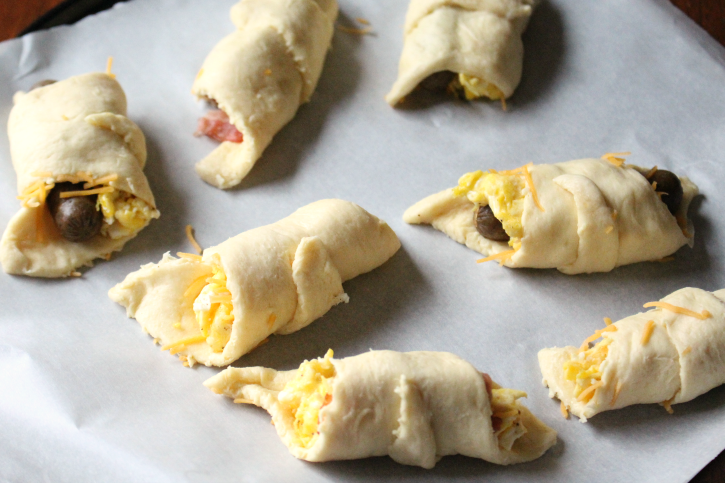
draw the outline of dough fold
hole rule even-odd
[[[206,182],[223,190],[235,186],[246,176],[278,131],[293,118],[301,104],[309,100],[320,77],[326,53],[331,43],[338,7],[335,0],[243,0],[231,8],[230,16],[237,30],[220,41],[207,56],[193,85],[192,92],[198,98],[213,100],[229,117],[230,122],[244,135],[241,143],[225,141],[196,165],[196,172]]]
[[[173,348],[191,364],[197,362],[210,366],[227,365],[253,349],[272,334],[290,334],[308,325],[338,303],[349,301],[341,283],[380,266],[401,247],[398,238],[386,223],[351,202],[331,199],[319,201],[301,208],[289,216],[273,224],[250,230],[206,250],[198,260],[178,259],[167,254],[159,263],[143,266],[109,291],[110,298],[125,307],[129,317],[135,317],[144,329],[165,346],[199,336],[200,326],[196,319],[194,305],[198,292],[187,293],[192,285],[213,275],[215,266],[224,271],[234,321],[226,328],[228,341],[220,351],[202,340]]]
[[[487,256],[498,255],[507,267],[554,268],[568,274],[607,272],[618,266],[637,262],[661,260],[686,244],[693,246],[694,229],[687,217],[690,202],[698,193],[698,188],[686,177],[679,177],[683,190],[683,198],[676,215],[672,215],[644,176],[633,167],[620,167],[602,159],[582,159],[554,164],[531,165],[526,168],[535,189],[522,181],[520,222],[524,235],[510,243],[487,239],[477,231],[475,217],[477,207],[489,204],[484,198],[474,202],[465,194],[457,194],[454,188],[426,197],[405,211],[403,220],[412,224],[429,224],[455,240]],[[516,175],[524,179],[523,170]]]
[[[400,60],[398,77],[390,91],[386,96],[386,100],[392,107],[397,104],[427,77],[440,71],[448,71],[477,78],[483,83],[492,85],[505,98],[510,97],[520,82],[523,58],[523,45],[521,36],[526,27],[537,0],[411,0],[406,17],[404,32],[404,45]]]
[[[319,411],[317,434],[308,448],[301,444],[296,434],[296,415],[288,400],[291,384],[307,363],[298,370],[280,372],[263,368],[229,368],[203,383],[214,392],[234,398],[236,402],[251,403],[267,410],[281,439],[295,457],[312,462],[352,459],[388,455],[399,463],[430,468],[445,455],[461,454],[503,465],[535,460],[556,442],[556,432],[537,419],[528,409],[516,402],[512,407],[523,430],[510,449],[500,447],[492,422],[492,404],[483,375],[467,362],[450,353],[372,351],[353,357],[329,360],[334,368],[330,396]],[[501,388],[493,382],[494,390]]]
[[[0,260],[6,273],[43,277],[64,277],[80,266],[91,265],[93,260],[119,250],[154,218],[159,217],[154,198],[143,170],[146,160],[145,138],[138,126],[126,117],[126,97],[118,81],[104,73],[90,73],[77,76],[26,92],[16,92],[8,124],[8,134],[13,165],[17,175],[18,194],[26,197],[23,208],[10,220],[0,243]],[[64,179],[77,177],[80,172],[85,180],[110,180],[98,185],[113,188],[113,194],[142,202],[143,217],[131,229],[118,229],[118,221],[112,221],[113,237],[104,232],[84,242],[72,242],[64,239],[55,225],[45,202],[48,187]],[[46,192],[32,197],[27,193],[35,189]]]
[[[636,404],[661,403],[669,410],[669,405],[689,401],[725,382],[725,290],[710,292],[695,288],[683,288],[658,301],[672,306],[689,310],[693,315],[684,314],[660,307],[622,319],[600,333],[603,340],[587,351],[570,346],[562,348],[548,348],[540,351],[538,357],[544,385],[549,386],[549,397],[560,399],[565,406],[583,422],[600,412]],[[606,349],[604,360],[585,374],[590,378],[583,383],[588,387],[597,386],[586,394],[582,391],[577,395],[582,373],[577,371],[591,353],[597,352]],[[573,368],[568,378],[567,370]]]

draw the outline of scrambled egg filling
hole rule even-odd
[[[303,362],[300,366],[296,377],[286,385],[279,395],[279,399],[294,415],[294,433],[298,444],[304,448],[312,447],[319,435],[318,428],[320,421],[320,410],[332,401],[332,380],[336,373],[335,368],[331,361],[334,352],[330,349],[323,358]]]
[[[588,388],[601,380],[600,366],[606,358],[608,354],[608,345],[612,342],[612,338],[605,338],[589,349],[579,353],[577,358],[568,361],[564,363],[563,368],[565,379],[576,382],[574,396],[577,397]],[[583,402],[586,403],[593,397],[595,391],[592,391],[584,397]]]
[[[102,211],[105,222],[101,230],[102,234],[111,238],[116,239],[131,235],[145,227],[156,214],[155,210],[145,202],[128,193],[115,190],[109,193],[103,193],[98,195],[97,207]]]
[[[194,301],[193,307],[199,327],[208,344],[214,352],[222,352],[230,338],[234,319],[231,295],[226,285],[227,279],[225,272],[219,264],[212,264],[213,275],[206,279],[206,284]]]
[[[518,174],[508,174],[504,172],[485,172],[479,171],[465,174],[459,180],[459,184],[454,190],[454,195],[465,196],[476,205],[476,211],[480,205],[489,205],[495,217],[502,222],[503,227],[510,238],[509,245],[515,247],[523,236],[522,218],[524,205],[524,195],[523,191],[526,186],[524,178]]]
[[[457,78],[451,82],[451,89],[463,89],[466,100],[473,100],[482,97],[487,97],[493,100],[503,99],[504,95],[503,92],[493,84],[485,81],[477,77],[459,73]]]
[[[521,413],[517,399],[528,396],[525,392],[513,389],[501,388],[493,388],[491,400],[492,418],[494,425],[494,434],[498,438],[500,447],[506,450],[510,450],[517,439],[528,431],[520,421]]]

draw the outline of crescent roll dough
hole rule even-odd
[[[406,210],[403,220],[412,224],[427,223],[459,242],[477,251],[509,267],[556,268],[566,274],[606,272],[618,266],[643,261],[659,260],[686,244],[692,245],[694,229],[687,218],[688,205],[699,190],[687,177],[680,177],[682,200],[674,216],[645,176],[638,170],[601,159],[582,159],[557,164],[528,165],[511,171],[470,173],[461,177],[458,187],[429,196]],[[485,238],[477,229],[476,214],[480,208],[488,205],[511,239],[507,242]]]
[[[494,99],[507,98],[512,95],[521,78],[523,55],[522,33],[526,28],[536,0],[411,0],[406,18],[404,30],[404,46],[400,60],[398,77],[385,100],[393,107],[430,75],[446,71],[459,74],[455,81],[464,91],[468,99],[484,96]]]
[[[126,98],[121,86],[112,76],[104,73],[89,73],[25,92],[16,93],[8,124],[8,134],[13,165],[17,175],[17,188],[24,207],[10,220],[0,243],[0,260],[6,273],[45,277],[67,277],[74,269],[119,250],[154,218],[160,216],[143,170],[146,160],[146,148],[144,136],[139,127],[126,117]],[[85,183],[83,189],[92,193],[99,191],[97,209],[102,210],[104,219],[100,234],[84,242],[71,242],[62,237],[44,201],[55,184],[63,182]]]
[[[190,365],[197,362],[210,366],[227,365],[256,347],[271,334],[288,334],[303,328],[326,313],[334,305],[348,300],[341,283],[380,266],[401,247],[398,238],[386,223],[351,202],[333,199],[315,202],[302,208],[276,223],[245,232],[205,251],[203,257],[184,255],[179,259],[166,254],[160,262],[143,266],[109,291],[110,298],[127,308],[128,316],[137,318],[143,329]]]
[[[683,288],[658,301],[644,305],[656,309],[625,318],[594,334],[580,348],[570,347],[542,349],[538,356],[544,384],[548,386],[550,397],[558,397],[564,405],[583,422],[602,411],[620,408],[635,404],[660,403],[671,413],[670,405],[689,401],[725,382],[725,290],[710,292],[695,288]],[[588,343],[601,336],[602,340],[589,349]]]
[[[331,43],[338,7],[335,0],[243,0],[231,8],[231,18],[238,30],[220,41],[208,55],[193,85],[192,93],[198,97],[214,101],[228,116],[230,121],[243,136],[241,143],[225,141],[196,165],[197,174],[209,184],[224,189],[237,185],[251,169],[278,131],[294,117],[299,106],[310,99],[320,76],[326,53]]]
[[[331,350],[326,357],[303,363],[298,370],[282,371],[259,367],[229,368],[203,383],[214,392],[234,398],[235,402],[253,404],[267,410],[281,439],[295,457],[312,462],[353,459],[387,455],[399,463],[430,468],[443,456],[461,454],[504,465],[534,460],[556,443],[556,432],[548,427],[516,400],[527,395],[520,391],[501,388],[469,363],[450,353],[373,351],[345,359],[333,359]]]

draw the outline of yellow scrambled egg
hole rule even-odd
[[[510,450],[516,440],[521,436],[527,432],[520,420],[521,412],[517,400],[528,395],[525,392],[513,389],[501,388],[494,388],[492,391],[491,406],[493,418],[497,418],[500,422],[500,426],[494,431],[499,441],[499,446],[506,450]]]
[[[509,245],[513,247],[518,243],[523,235],[522,217],[524,205],[524,195],[523,191],[526,186],[524,178],[518,174],[476,171],[462,176],[459,180],[459,184],[454,190],[455,195],[464,196],[477,205],[489,205],[495,217],[501,221],[504,229],[510,238]]]
[[[474,76],[470,76],[459,72],[458,76],[459,77],[452,82],[457,83],[463,88],[464,94],[467,100],[473,100],[482,97],[487,97],[493,100],[497,100],[503,98],[504,96],[503,92],[494,85]]]
[[[227,277],[222,267],[217,264],[212,264],[213,275],[207,279],[207,283],[196,298],[194,302],[194,310],[199,327],[209,346],[216,352],[222,352],[230,338],[234,319],[231,295],[226,285]]]
[[[102,229],[102,234],[114,239],[131,235],[137,232],[146,226],[155,215],[155,210],[145,202],[128,193],[115,190],[110,193],[105,193],[98,195],[97,205],[101,210],[103,214],[105,223]]]
[[[577,397],[587,388],[601,380],[600,364],[606,359],[608,352],[608,345],[612,342],[612,338],[605,338],[591,348],[578,354],[578,357],[564,363],[563,367],[565,379],[576,382],[574,396]],[[594,396],[594,390],[587,396],[584,402],[588,402]]]
[[[287,384],[279,396],[279,400],[285,404],[295,417],[294,430],[297,441],[301,447],[308,448],[312,447],[318,436],[319,414],[321,409],[332,401],[332,380],[336,373],[335,368],[331,361],[334,352],[330,349],[323,358],[303,362],[300,366],[296,377]]]

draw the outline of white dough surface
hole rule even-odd
[[[709,291],[725,288],[725,50],[666,0],[545,0],[538,4],[522,37],[525,51],[522,78],[504,113],[499,102],[444,100],[419,109],[392,108],[383,100],[396,78],[408,0],[340,0],[339,24],[360,27],[355,18],[367,19],[375,33],[361,37],[336,30],[315,92],[270,144],[253,170],[235,189],[222,191],[199,180],[193,166],[218,144],[192,135],[206,108],[189,93],[198,70],[213,47],[234,29],[228,13],[237,0],[131,0],[76,24],[0,43],[0,225],[4,228],[20,207],[6,133],[13,94],[43,79],[60,79],[105,69],[108,56],[128,100],[128,116],[144,131],[149,155],[144,169],[161,215],[108,262],[100,261],[80,278],[50,280],[0,275],[0,481],[114,482],[418,482],[557,483],[562,481],[685,483],[725,448],[725,387],[714,389],[689,402],[674,405],[672,417],[654,403],[600,413],[586,424],[561,418],[559,404],[542,384],[536,353],[543,348],[579,343],[604,325],[603,316],[618,320],[643,310],[641,306],[689,285]],[[282,371],[296,369],[302,360],[320,357],[331,347],[339,359],[373,350],[453,352],[504,385],[528,392],[522,404],[559,434],[558,443],[536,461],[503,467],[461,456],[444,457],[431,471],[400,465],[387,458],[313,464],[294,459],[275,433],[266,411],[222,400],[202,385],[220,369],[200,366],[190,369],[156,345],[106,292],[142,265],[160,260],[165,252],[193,252],[183,229],[190,223],[204,248],[246,231],[276,222],[306,204],[329,198],[350,200],[389,223],[403,246],[385,265],[342,284],[350,299],[300,331],[273,340],[239,359],[233,366],[260,366]],[[682,247],[670,263],[634,263],[606,273],[570,276],[553,269],[509,269],[493,263],[475,264],[480,255],[428,226],[406,225],[402,213],[416,201],[455,185],[461,174],[486,167],[500,169],[586,158],[631,150],[628,162],[641,166],[658,166],[689,177],[703,193],[689,210],[696,235],[694,248]]]

